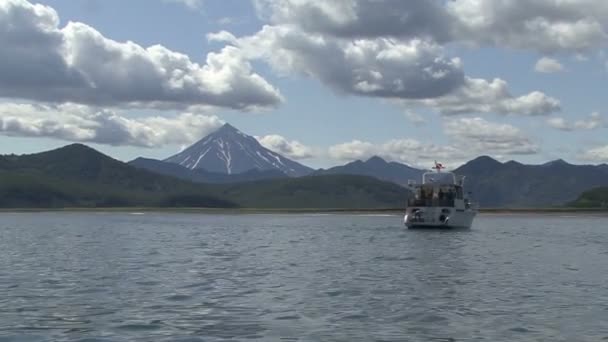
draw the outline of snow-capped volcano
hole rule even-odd
[[[282,156],[264,147],[253,137],[245,134],[229,124],[226,124],[219,129],[181,152],[164,160],[166,162],[178,164],[190,169],[202,169],[213,172],[231,174],[242,173],[253,169],[266,170],[278,170],[289,176],[297,177],[309,174],[314,170]]]

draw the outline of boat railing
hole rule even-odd
[[[456,175],[451,172],[428,172],[423,174],[422,181],[423,184],[451,184],[456,185],[458,184]]]
[[[454,207],[455,203],[454,199],[445,198],[443,199],[434,198],[428,199],[418,199],[412,198],[408,200],[408,206],[412,207],[416,206],[425,207]]]

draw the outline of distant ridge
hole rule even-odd
[[[608,168],[602,165],[572,165],[560,159],[537,165],[527,165],[512,161],[503,163],[487,156],[483,156],[470,161],[453,171],[457,174],[466,176],[465,181],[466,190],[472,192],[475,200],[479,202],[482,207],[491,208],[511,207],[515,208],[560,206],[575,200],[583,191],[597,187],[608,185]]]
[[[150,159],[138,159],[132,162],[137,167],[118,161],[82,144],[71,144],[58,149],[27,155],[0,155],[0,207],[60,207],[157,206],[302,208],[372,208],[403,207],[408,190],[395,184],[419,177],[423,171],[376,157],[327,170],[318,170],[314,176],[287,177],[278,170],[252,170],[239,174],[214,173],[197,169],[192,170],[178,165]],[[513,161],[503,163],[487,156],[481,156],[454,170],[456,174],[465,176],[465,189],[473,193],[473,198],[484,208],[550,208],[574,203],[578,206],[606,205],[605,195],[608,184],[608,165],[572,165],[560,159],[539,165],[528,165]],[[149,171],[141,164],[152,164],[165,170]],[[189,177],[199,177],[198,181],[204,183],[231,183],[227,184],[203,184],[191,182]],[[240,177],[239,183],[231,182]]]
[[[287,158],[264,147],[253,137],[245,134],[229,124],[226,124],[219,129],[187,148],[183,151],[164,160],[166,162],[177,164],[189,169],[203,169],[212,173],[235,174],[246,172],[253,169],[264,170],[277,170],[291,177],[297,177],[310,174],[313,170],[308,167]]]
[[[12,155],[0,156],[0,208],[88,208],[127,207],[228,208],[287,209],[360,209],[401,207],[409,194],[407,190],[395,184],[378,180],[371,177],[338,175],[292,178],[288,177],[227,184],[200,184],[152,172],[123,163],[84,145],[74,144],[50,151],[27,155]],[[265,171],[254,170],[249,173],[280,172],[275,170]]]
[[[388,162],[378,156],[374,156],[365,161],[358,160],[341,166],[337,166],[326,170],[321,169],[314,172],[315,175],[342,174],[359,175],[368,176],[402,185],[406,185],[409,180],[414,180],[419,182],[424,171],[419,169],[413,168],[401,163],[393,162]]]

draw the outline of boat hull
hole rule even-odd
[[[470,209],[458,210],[453,208],[443,207],[424,207],[420,208],[408,208],[404,217],[404,223],[407,228],[470,228],[477,213],[475,210]]]

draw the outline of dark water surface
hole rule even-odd
[[[595,341],[608,340],[608,218],[581,216],[479,216],[471,230],[443,231],[405,230],[399,216],[319,215],[229,215],[93,213],[66,213],[14,214],[0,213],[0,341]]]

